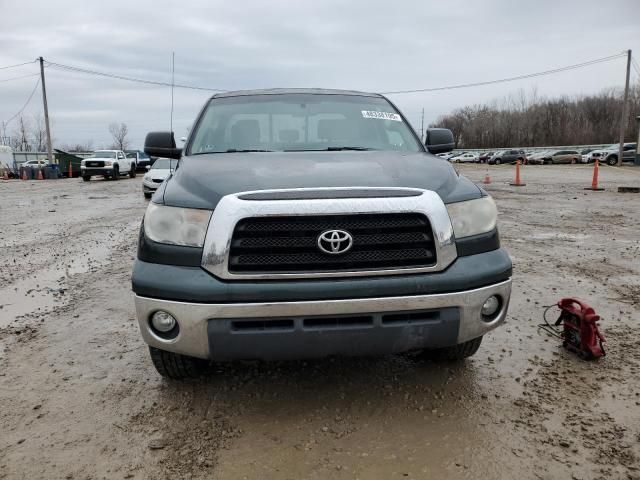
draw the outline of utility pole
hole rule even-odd
[[[43,57],[39,57],[42,91],[43,103],[47,142],[47,155],[49,164],[52,165],[53,163],[52,147],[50,129],[46,91],[44,69],[43,61]]]
[[[625,132],[627,124],[627,109],[629,86],[630,76],[631,58],[632,52],[630,48],[627,52],[627,58],[626,77],[624,95],[623,99],[621,119],[620,128],[620,141],[619,146],[618,161],[617,165],[621,166],[622,164],[624,148]]]
[[[423,144],[425,140],[424,135],[424,108],[422,108],[421,123],[421,140]]]

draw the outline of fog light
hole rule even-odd
[[[157,311],[152,315],[151,319],[151,323],[154,329],[155,329],[159,332],[166,333],[171,331],[175,327],[177,323],[175,318],[167,312],[163,311]]]
[[[484,303],[482,307],[481,312],[484,317],[490,317],[494,315],[498,310],[500,306],[500,299],[496,296],[490,296]]]

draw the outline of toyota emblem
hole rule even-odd
[[[353,245],[353,238],[349,232],[342,230],[328,230],[323,232],[318,236],[317,241],[318,248],[325,253],[334,255],[343,254],[350,250]]]

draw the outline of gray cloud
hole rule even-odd
[[[176,82],[213,88],[234,89],[285,86],[313,86],[380,91],[419,88],[494,79],[552,68],[610,55],[632,47],[640,56],[640,3],[636,0],[589,0],[521,2],[506,0],[436,2],[432,1],[332,1],[316,2],[272,1],[166,3],[144,0],[99,2],[2,0],[3,27],[0,31],[0,66],[19,63],[42,56],[47,60],[116,74],[169,82],[171,52],[176,51]],[[169,128],[169,88],[149,86],[47,68],[47,85],[55,138],[63,144],[93,139],[96,147],[111,140],[106,126],[113,121],[129,123],[135,146],[140,146],[148,129]],[[623,84],[624,60],[617,61],[532,80],[469,89],[391,97],[418,128],[421,108],[425,108],[426,123],[458,106],[491,100],[522,89],[537,88],[538,95],[581,94]],[[180,89],[176,91],[174,125],[178,135],[183,134],[210,93]],[[36,81],[35,77],[0,84],[0,122],[15,113],[23,104]],[[37,71],[36,65],[0,71],[0,80]],[[39,93],[26,110],[27,115],[42,110]]]

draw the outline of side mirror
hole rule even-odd
[[[451,130],[442,128],[429,128],[426,132],[425,146],[429,152],[433,154],[440,153],[449,152],[453,150],[455,145],[454,138]]]
[[[149,165],[148,166],[147,164],[146,169],[148,172],[151,168],[151,166]]]
[[[180,159],[182,155],[182,148],[176,148],[176,144],[173,132],[161,131],[163,132],[151,132],[146,135],[144,150],[147,155],[154,157],[163,157],[167,158]]]

